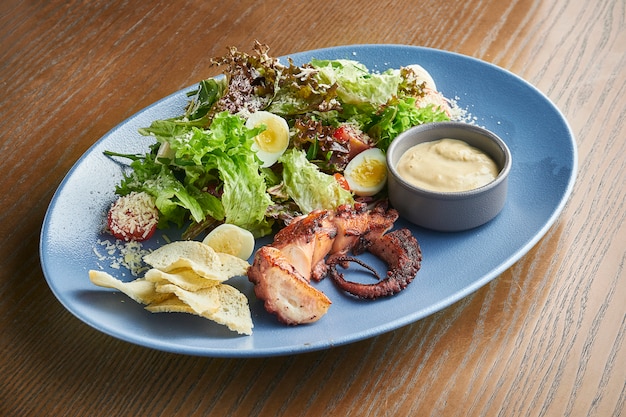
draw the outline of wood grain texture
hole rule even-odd
[[[182,2],[96,1],[6,1],[0,3],[0,144],[2,176],[0,206],[0,416],[254,415],[293,416],[345,415],[400,416],[616,416],[626,415],[626,32],[626,6],[623,0],[563,0],[367,1],[197,1]],[[527,255],[488,285],[450,307],[404,328],[350,345],[288,357],[241,359],[201,358],[159,352],[119,341],[88,327],[65,310],[49,291],[39,265],[38,240],[45,211],[57,186],[82,153],[114,126],[152,102],[215,73],[208,61],[233,45],[248,51],[256,38],[270,45],[272,54],[278,56],[316,48],[361,43],[392,43],[427,46],[462,53],[499,65],[533,83],[563,111],[575,133],[579,155],[577,186],[558,221]]]

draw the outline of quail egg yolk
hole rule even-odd
[[[272,166],[285,151],[289,143],[289,128],[286,121],[281,117],[272,113],[264,111],[259,111],[251,114],[246,123],[246,127],[253,128],[265,126],[265,130],[259,133],[254,139],[253,149],[262,162],[264,167]]]
[[[371,196],[381,191],[386,183],[387,175],[387,165],[384,153],[379,148],[372,148],[358,154],[349,162],[344,171],[344,176],[352,192],[359,196]]]

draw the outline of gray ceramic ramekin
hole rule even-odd
[[[512,165],[511,154],[506,144],[495,134],[483,128],[463,122],[438,122],[417,126],[404,132],[394,139],[387,151],[389,201],[402,217],[419,226],[434,230],[450,232],[466,230],[480,226],[493,219],[502,209],[506,200],[509,173]],[[403,153],[416,144],[447,138],[462,140],[483,151],[494,160],[499,169],[499,173],[493,181],[481,187],[467,191],[455,192],[440,192],[427,190],[410,184],[400,177],[396,168],[398,162]]]

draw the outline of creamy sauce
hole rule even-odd
[[[471,190],[487,184],[495,179],[499,172],[497,165],[487,154],[463,141],[454,139],[442,139],[434,141],[421,143],[410,148],[401,156],[396,167],[399,174],[405,181],[415,186],[433,191],[444,192],[454,192]]]

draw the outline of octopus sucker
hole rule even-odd
[[[345,205],[333,210],[317,210],[295,220],[276,234],[273,243],[259,249],[255,254],[253,262],[248,271],[248,278],[254,285],[255,296],[264,301],[265,310],[277,316],[278,321],[288,324],[312,323],[320,319],[329,309],[331,302],[326,295],[311,285],[311,280],[319,281],[328,275],[339,288],[359,298],[372,299],[393,295],[404,289],[414,278],[420,268],[422,257],[420,245],[407,228],[390,231],[398,217],[396,210],[380,206],[370,209],[363,203],[352,206]],[[374,273],[379,280],[371,285],[347,281],[336,269],[337,264],[347,269],[350,262],[357,262]],[[387,264],[386,277],[380,279],[374,269],[355,256],[368,250]]]

